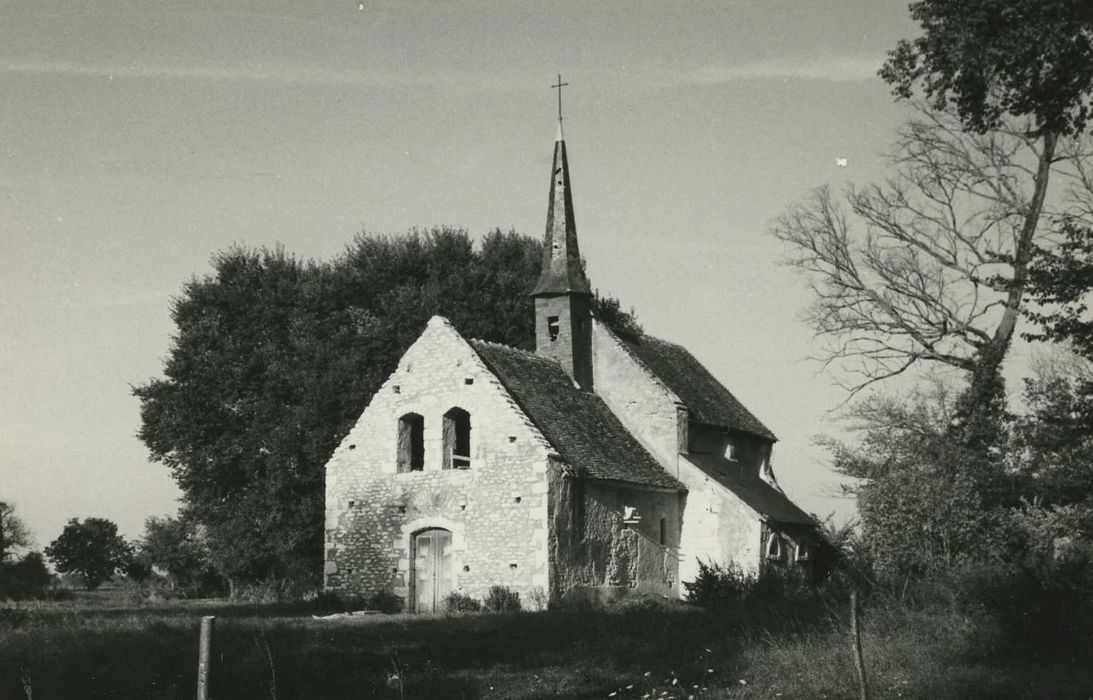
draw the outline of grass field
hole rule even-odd
[[[194,698],[199,617],[217,615],[213,698],[587,698],[696,697],[769,698],[857,698],[849,640],[838,610],[802,611],[794,614],[755,610],[727,617],[682,606],[623,610],[439,616],[380,615],[317,621],[305,605],[245,605],[214,601],[178,601],[134,606],[118,593],[103,591],[62,602],[9,604],[0,608],[0,698]],[[988,620],[875,606],[865,611],[863,645],[872,693],[875,698],[1093,698],[1093,659],[1012,641]]]

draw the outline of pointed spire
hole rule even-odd
[[[566,294],[591,294],[591,288],[582,268],[577,240],[566,148],[561,123],[559,118],[554,153],[546,232],[544,243],[542,273],[531,296]]]

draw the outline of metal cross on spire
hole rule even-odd
[[[568,83],[563,83],[560,74],[557,75],[558,82],[550,87],[558,90],[558,119],[560,123],[562,120],[562,88],[569,85]]]

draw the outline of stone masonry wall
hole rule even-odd
[[[530,423],[470,346],[445,319],[434,317],[333,455],[326,468],[325,586],[329,590],[367,596],[386,589],[408,599],[411,591],[411,542],[415,533],[430,527],[451,530],[454,591],[481,598],[492,584],[505,585],[520,593],[522,600],[548,587],[547,532],[547,468],[551,451],[541,433]],[[466,470],[442,469],[442,415],[455,405],[471,413],[471,467]],[[424,416],[424,470],[397,474],[398,419],[410,411]]]
[[[538,297],[535,301],[536,325],[536,351],[539,355],[553,359],[559,363],[570,377],[586,390],[592,390],[594,374],[591,362],[592,354],[590,298],[578,295],[560,295],[547,297]],[[552,315],[558,318],[557,337],[551,341],[549,319]]]
[[[592,595],[605,600],[639,592],[677,597],[679,591],[678,550],[684,494],[569,478],[557,470],[552,470],[550,499],[551,533],[550,547],[551,565],[551,598],[555,600],[574,595]],[[624,523],[624,513],[627,506],[635,509],[641,520],[635,523]],[[664,545],[660,542],[662,518],[664,522]]]
[[[678,397],[635,360],[625,349],[611,331],[594,319],[592,336],[595,391],[607,404],[623,424],[669,473],[676,477],[678,470],[676,462],[681,449],[686,450],[686,439],[681,443],[681,435],[686,435],[686,412],[681,410]]]

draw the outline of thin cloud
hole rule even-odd
[[[417,85],[473,86],[482,84],[487,78],[471,74],[447,71],[442,73],[377,72],[361,70],[333,70],[260,64],[235,66],[144,64],[112,64],[45,61],[2,61],[0,65],[0,72],[27,75],[83,76],[110,79],[118,78],[163,79],[310,85],[352,85],[382,87]]]
[[[737,65],[725,65],[707,66],[687,73],[681,76],[684,82],[702,84],[714,84],[745,80],[778,79],[795,79],[846,82],[873,79],[884,60],[882,56],[872,57],[834,57],[811,60],[799,59],[766,61]]]
[[[519,89],[527,83],[522,77],[511,75],[484,74],[446,69],[434,71],[391,71],[360,69],[332,69],[264,64],[238,65],[175,65],[155,63],[110,64],[63,61],[38,61],[0,60],[0,73],[30,75],[92,77],[98,78],[163,79],[291,85],[386,87],[422,86],[473,89],[485,87]],[[883,56],[870,57],[834,57],[811,60],[800,59],[764,61],[737,65],[711,65],[687,71],[664,74],[659,82],[665,85],[688,84],[710,85],[745,80],[793,79],[844,82],[873,79],[883,62]]]

